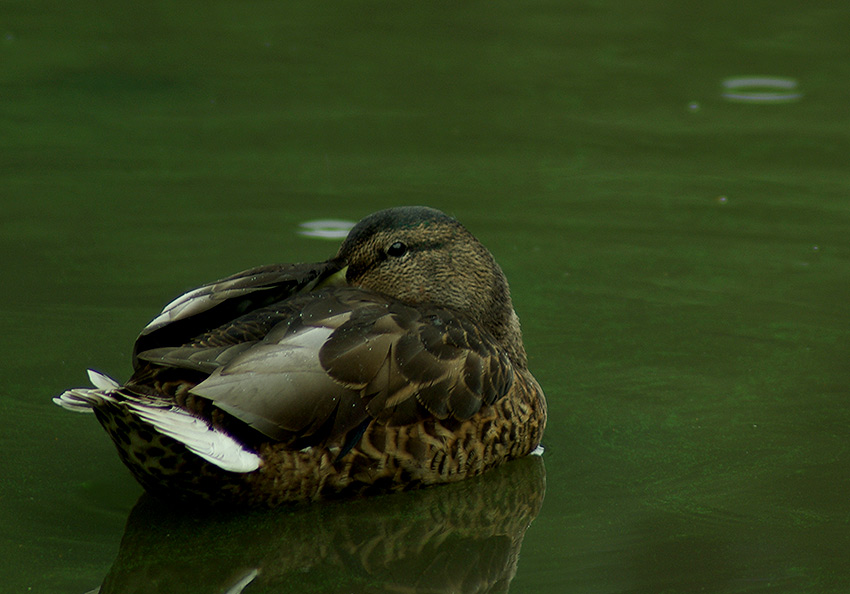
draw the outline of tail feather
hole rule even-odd
[[[59,396],[52,399],[54,403],[70,411],[84,413],[91,413],[95,407],[102,405],[105,401],[116,401],[111,393],[120,388],[120,384],[102,373],[89,369],[88,376],[95,388],[74,388],[66,391]]]
[[[95,390],[90,389],[76,388],[67,391],[60,395],[52,399],[54,403],[69,411],[81,413],[92,413],[96,402],[101,399],[101,395]]]
[[[87,373],[90,380],[95,387],[101,390],[114,390],[120,388],[120,384],[115,380],[93,369],[88,369]]]
[[[250,472],[259,468],[261,462],[259,457],[229,435],[186,411],[175,406],[158,406],[145,402],[134,400],[131,396],[120,393],[121,385],[110,377],[93,370],[88,370],[89,377],[95,388],[74,388],[53,399],[54,403],[70,411],[88,413],[107,404],[117,404],[135,417],[149,424],[160,433],[168,436],[182,443],[193,453],[223,469],[232,472]]]

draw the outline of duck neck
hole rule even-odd
[[[513,307],[508,283],[504,275],[500,274],[496,285],[491,293],[490,307],[487,308],[487,315],[488,319],[484,320],[485,326],[489,328],[495,339],[501,343],[505,348],[509,357],[515,365],[523,369],[527,369],[527,356],[523,345],[520,321]]]

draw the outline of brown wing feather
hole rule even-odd
[[[359,389],[368,403],[367,410],[372,416],[394,424],[409,423],[431,415],[440,419],[452,417],[458,420],[466,419],[508,392],[513,379],[512,365],[495,340],[461,317],[442,309],[415,308],[394,303],[383,309],[370,309],[352,317],[332,334],[321,350],[320,361],[330,376],[353,389]]]
[[[265,337],[214,370],[210,376],[192,389],[192,393],[211,400],[215,405],[272,438],[289,443],[312,437],[317,441],[341,437],[367,417],[365,405],[357,392],[332,379],[319,364],[318,352],[330,335],[350,315],[331,307],[333,315],[307,323],[299,316],[279,322]]]
[[[204,335],[182,347],[152,349],[140,354],[141,359],[160,365],[208,372],[209,376],[190,391],[270,437],[298,448],[319,443],[341,445],[349,433],[372,418],[395,426],[429,418],[465,420],[509,391],[513,378],[512,365],[492,337],[476,329],[473,324],[447,310],[410,307],[359,289],[337,289],[294,298],[280,305],[258,310]]]

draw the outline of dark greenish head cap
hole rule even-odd
[[[455,219],[436,209],[422,206],[404,206],[378,211],[362,219],[350,232],[340,247],[339,253],[344,253],[352,246],[361,242],[379,232],[384,231],[405,230],[420,227],[426,228],[433,224],[447,224],[454,227],[463,228],[461,224]]]

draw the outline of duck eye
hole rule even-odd
[[[407,252],[408,248],[406,244],[402,242],[398,241],[389,246],[386,251],[387,255],[393,257],[401,257]]]

